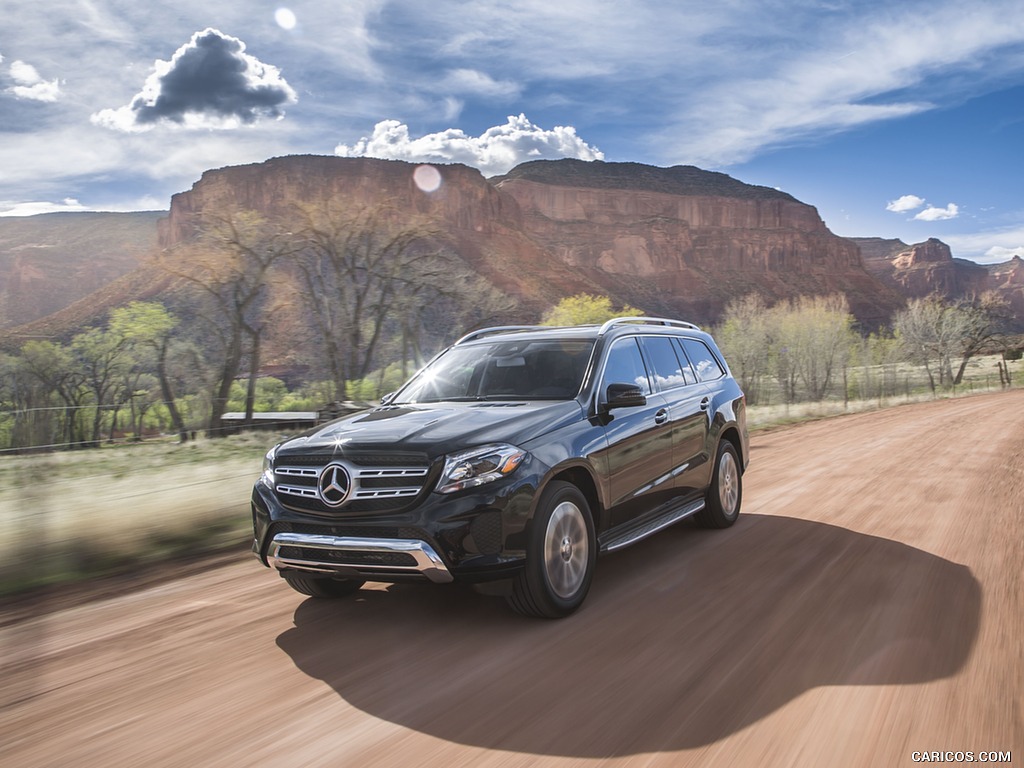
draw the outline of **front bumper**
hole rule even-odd
[[[409,539],[382,539],[283,532],[275,535],[268,546],[267,561],[270,566],[282,570],[296,570],[333,575],[343,575],[353,572],[372,578],[401,578],[420,575],[435,583],[453,582],[453,577],[437,552],[425,541]]]
[[[439,494],[427,488],[401,508],[386,512],[348,512],[343,508],[329,515],[308,513],[285,505],[273,486],[263,477],[255,484],[252,495],[253,553],[262,563],[279,571],[300,571],[334,577],[389,582],[415,580],[439,583],[457,581],[474,583],[508,578],[521,569],[525,561],[526,532],[543,466],[521,466],[513,477],[450,495]]]

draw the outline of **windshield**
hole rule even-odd
[[[390,402],[396,404],[464,400],[566,400],[575,398],[579,392],[593,346],[593,341],[548,339],[533,341],[502,341],[453,347],[416,375]]]

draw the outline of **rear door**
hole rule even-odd
[[[710,398],[706,388],[698,383],[696,376],[676,339],[668,336],[644,336],[641,341],[651,374],[653,386],[665,399],[672,436],[672,461],[671,470],[677,495],[685,496],[702,493],[707,483],[707,447],[709,427],[708,412]]]
[[[704,342],[698,339],[680,337],[675,340],[686,359],[690,364],[698,381],[696,389],[703,390],[703,395],[700,402],[705,410],[704,416],[706,428],[702,450],[702,469],[698,481],[703,487],[711,483],[712,454],[716,447],[712,443],[710,418],[725,395],[726,371],[716,356]]]

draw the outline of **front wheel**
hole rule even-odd
[[[526,562],[523,570],[513,581],[512,594],[506,599],[512,608],[521,614],[544,618],[561,618],[574,612],[583,603],[590,586],[597,552],[595,531],[587,501],[577,487],[568,482],[553,481],[545,489],[538,504],[529,535]]]
[[[719,445],[711,483],[706,494],[706,505],[704,510],[698,514],[698,520],[702,526],[709,528],[727,528],[735,523],[739,515],[742,498],[741,472],[737,453],[733,444],[727,440],[722,440]]]
[[[311,597],[324,599],[344,597],[358,591],[366,581],[360,580],[346,580],[305,576],[297,573],[286,572],[282,575],[291,588],[300,593]]]

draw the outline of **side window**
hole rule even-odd
[[[645,395],[652,393],[642,357],[635,338],[631,337],[617,340],[613,343],[607,357],[602,387],[602,391],[611,383],[632,383],[637,385]]]
[[[656,390],[662,391],[686,385],[696,383],[694,375],[684,356],[678,355],[671,338],[659,336],[642,337],[642,345],[651,370],[651,375]],[[680,356],[684,362],[680,363]]]
[[[697,375],[698,381],[705,382],[715,380],[723,377],[725,373],[708,347],[702,342],[697,340],[684,338],[680,340],[685,351]]]

